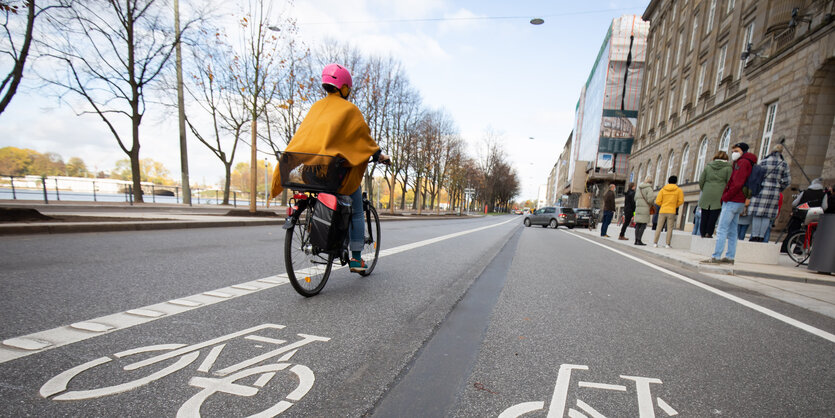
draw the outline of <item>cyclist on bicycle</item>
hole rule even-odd
[[[370,158],[376,162],[387,163],[389,159],[371,136],[370,130],[359,109],[348,100],[352,87],[352,78],[350,73],[345,67],[334,63],[325,66],[322,72],[322,87],[327,93],[326,97],[314,103],[286,148],[285,152],[294,152],[338,156],[345,159],[348,169],[338,193],[351,196],[352,202],[352,217],[349,235],[351,255],[349,265],[351,272],[361,272],[366,270],[366,266],[360,255],[364,245],[364,222],[361,183]],[[276,167],[271,186],[271,197],[277,196],[281,191],[279,167]]]

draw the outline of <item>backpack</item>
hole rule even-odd
[[[759,164],[752,164],[752,170],[745,183],[744,187],[748,189],[749,194],[748,198],[752,198],[756,196],[761,192],[763,183],[765,179],[769,173]]]

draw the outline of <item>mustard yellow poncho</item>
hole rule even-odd
[[[332,93],[313,104],[310,110],[285,150],[287,152],[294,152],[338,156],[346,159],[350,168],[339,190],[339,194],[352,194],[360,185],[370,157],[380,148],[371,137],[370,130],[358,108],[351,102],[343,98],[337,93]],[[278,164],[273,174],[271,189],[271,197],[275,197],[283,191]]]

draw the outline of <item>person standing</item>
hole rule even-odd
[[[753,165],[757,163],[757,156],[747,152],[750,147],[743,141],[733,146],[732,153],[733,167],[731,177],[723,192],[721,199],[722,206],[719,218],[716,244],[712,257],[701,262],[708,264],[715,264],[724,263],[733,264],[738,240],[738,219],[744,208],[747,200],[743,187],[752,170]],[[727,243],[727,251],[724,258],[720,258],[725,249]]]
[[[601,229],[601,237],[604,237],[608,238],[607,232],[609,225],[613,219],[615,208],[615,194],[614,192],[615,188],[615,184],[610,184],[607,191],[604,196],[603,215],[603,219]]]
[[[633,218],[636,207],[635,196],[636,183],[631,182],[625,195],[624,204],[624,221],[620,231],[619,240],[629,240],[625,237],[625,233]]]
[[[694,213],[694,226],[692,231],[692,235],[695,235],[700,234],[701,212],[701,208],[697,205],[695,206]]]
[[[642,236],[651,218],[650,209],[654,204],[655,198],[652,186],[653,177],[647,176],[644,182],[639,185],[635,194],[635,220],[636,224],[635,231],[635,241],[634,245],[642,246],[647,244],[642,242]]]
[[[766,235],[767,230],[771,228],[772,220],[777,217],[780,193],[792,182],[787,162],[782,156],[783,146],[777,143],[771,153],[758,163],[766,172],[760,192],[755,196],[751,197],[748,212],[752,215],[751,230],[751,242],[763,242]]]
[[[698,206],[702,209],[702,216],[700,228],[701,237],[706,238],[712,238],[721,208],[721,198],[724,189],[730,179],[732,170],[731,166],[728,162],[728,155],[723,151],[719,151],[714,155],[714,159],[706,165],[701,174],[699,180],[699,185],[701,192]]]
[[[668,184],[661,189],[656,198],[655,203],[660,206],[659,215],[659,227],[656,229],[654,239],[654,247],[658,247],[658,241],[664,225],[667,227],[665,248],[671,248],[671,243],[674,226],[678,209],[684,202],[684,197],[682,189],[677,186],[677,176],[674,175],[668,178]]]

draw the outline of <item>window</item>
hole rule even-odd
[[[724,75],[725,61],[727,50],[727,43],[721,47],[718,56],[717,67],[717,71],[716,76],[715,85],[713,90],[715,95],[718,90],[719,85]]]
[[[744,37],[744,41],[741,47],[740,54],[747,50],[747,45],[752,43],[754,27],[754,22],[751,22],[746,28]],[[750,58],[746,58],[745,60],[740,60],[739,65],[738,73],[738,77],[741,78],[742,76],[743,70],[745,66],[748,62]]]
[[[681,50],[683,49],[684,35],[684,31],[683,31],[679,33],[678,43],[678,47],[676,51],[675,59],[675,63],[676,67],[679,63],[680,61]]]
[[[666,175],[663,184],[666,184],[667,179],[673,175],[674,161],[675,154],[674,151],[671,151],[668,160]]]
[[[769,151],[774,130],[774,125],[778,103],[774,102],[768,106],[760,149],[759,157],[757,158],[761,159],[765,157]]]
[[[729,152],[730,143],[731,137],[732,132],[730,127],[726,126],[721,135],[719,141],[718,147],[718,151],[722,151]]]
[[[679,179],[681,184],[685,183],[689,180],[686,176],[689,162],[689,155],[690,149],[689,144],[685,144],[684,148],[682,152],[681,162],[679,175]]]
[[[656,61],[658,65],[656,65],[656,70],[654,76],[653,85],[654,87],[658,85],[659,72],[660,68],[660,56],[658,56]]]
[[[654,127],[654,122],[655,118],[654,117],[655,113],[652,108],[649,111],[649,116],[650,118],[649,123],[647,127],[647,129],[653,129]]]
[[[688,50],[693,50],[698,31],[699,17],[698,12],[694,14],[693,21],[692,33],[691,36]]]
[[[661,171],[663,162],[661,156],[659,156],[657,160],[655,176],[653,184],[654,189],[659,187],[659,180],[661,177]]]
[[[727,8],[726,13],[729,14],[734,8],[735,4],[735,0],[727,0]]]
[[[698,101],[701,96],[703,91],[705,75],[706,71],[706,65],[707,64],[704,63],[700,64],[699,72],[697,89],[696,94],[696,100],[698,103]]]
[[[633,181],[640,184],[643,180],[643,173],[644,167],[643,169],[643,164],[639,164],[639,166],[637,172],[638,177]]]
[[[716,5],[716,0],[711,0],[710,6],[708,14],[708,21],[707,21],[705,34],[709,34],[713,27],[714,17]]]
[[[694,180],[701,176],[702,171],[704,168],[708,145],[707,137],[703,137],[700,143],[698,151],[696,165],[694,175]]]
[[[689,78],[685,78],[683,81],[681,89],[681,112],[683,113],[684,106],[686,105],[687,101],[687,93],[689,85]]]
[[[666,77],[668,73],[668,70],[670,58],[670,50],[668,47],[665,60],[663,76]]]
[[[671,118],[673,113],[674,107],[674,99],[675,91],[671,89],[668,104],[668,114],[667,119]]]

